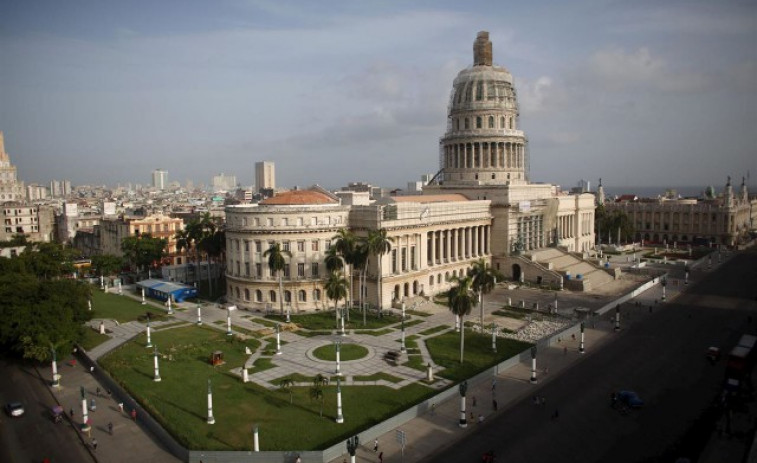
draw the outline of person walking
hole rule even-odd
[[[124,411],[124,404],[123,402],[119,402],[118,405],[120,412],[123,413]]]
[[[379,444],[378,439],[375,439],[374,444],[374,453],[378,451],[378,446]]]
[[[98,443],[96,438],[93,438],[92,441],[92,447],[95,452],[97,449]]]
[[[75,417],[74,416],[74,409],[72,408],[71,407],[69,413],[71,418]]]
[[[107,426],[108,428],[109,433],[112,437],[113,433],[113,426],[112,422],[109,422]]]
[[[137,418],[137,413],[136,409],[132,409],[131,414],[131,418],[132,418],[135,423]]]
[[[383,452],[380,452],[378,456],[379,460],[379,463],[383,463]]]
[[[496,412],[498,408],[498,403],[496,399],[493,399],[492,403],[493,409]]]

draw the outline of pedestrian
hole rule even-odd
[[[496,378],[495,376],[492,380],[492,384],[491,386],[492,392],[495,392],[496,390]]]
[[[93,437],[92,442],[92,446],[93,450],[97,450],[98,443],[95,437],[94,439]]]
[[[436,403],[432,403],[431,410],[431,415],[434,416],[435,416]]]
[[[99,385],[96,389],[96,393],[97,397],[100,397],[101,391]]]
[[[378,446],[379,444],[378,439],[375,439],[374,444],[374,452],[377,452],[378,450]]]
[[[132,418],[135,423],[137,418],[137,413],[136,409],[132,409],[131,414],[131,418]]]
[[[69,413],[71,418],[75,417],[74,416],[74,409],[72,408],[71,407]]]
[[[108,428],[109,433],[112,437],[113,433],[113,426],[112,422],[109,422],[107,426]]]
[[[124,411],[124,406],[123,402],[119,402],[118,405],[120,412],[123,413]]]
[[[378,456],[379,460],[379,463],[383,463],[383,452],[382,452],[381,453],[380,452]]]
[[[571,334],[572,340],[575,341],[576,339],[575,334]]]
[[[492,403],[493,409],[496,412],[498,408],[498,404],[496,399],[493,399]]]
[[[295,463],[301,463],[302,461],[300,456],[298,455],[296,460]]]

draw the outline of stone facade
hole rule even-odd
[[[15,166],[11,164],[8,154],[5,152],[3,132],[0,131],[0,203],[12,201],[23,201],[25,198],[25,192],[24,183],[17,180],[17,170]]]
[[[143,217],[123,217],[103,218],[96,228],[95,235],[99,236],[100,254],[110,254],[118,256],[124,256],[120,246],[124,238],[141,234],[149,234],[153,237],[166,239],[168,243],[166,250],[169,257],[167,263],[171,263],[177,251],[176,246],[176,233],[184,228],[183,220],[160,214],[154,214]]]
[[[7,241],[11,239],[16,235],[22,235],[26,237],[28,241],[39,242],[51,242],[54,238],[54,213],[52,207],[33,205],[27,205],[16,202],[7,202],[0,205],[0,221],[3,225],[0,228],[0,241]]]

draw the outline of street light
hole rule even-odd
[[[665,275],[664,274],[661,280],[662,292],[662,298],[661,296],[662,301],[665,301],[666,299],[666,291],[667,279]]]

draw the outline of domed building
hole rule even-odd
[[[556,185],[529,183],[527,138],[519,126],[517,97],[510,72],[492,63],[492,46],[487,32],[479,32],[474,45],[473,66],[461,71],[454,82],[449,106],[447,130],[440,142],[440,171],[420,195],[391,197],[372,202],[340,198],[318,187],[281,193],[257,205],[227,206],[227,276],[229,300],[244,309],[277,309],[278,280],[268,269],[264,253],[274,242],[290,252],[284,274],[284,303],[295,311],[327,308],[323,286],[326,280],[325,255],[339,229],[346,229],[363,238],[372,231],[385,229],[391,246],[388,253],[368,257],[364,295],[369,306],[385,308],[398,305],[406,298],[438,294],[452,287],[450,278],[465,275],[475,261],[484,259],[509,278],[555,288],[563,287],[565,276],[578,269],[585,278],[568,283],[577,290],[612,279],[614,274],[580,259],[594,245],[594,194],[564,195]],[[356,275],[351,275],[353,301],[360,297]]]

